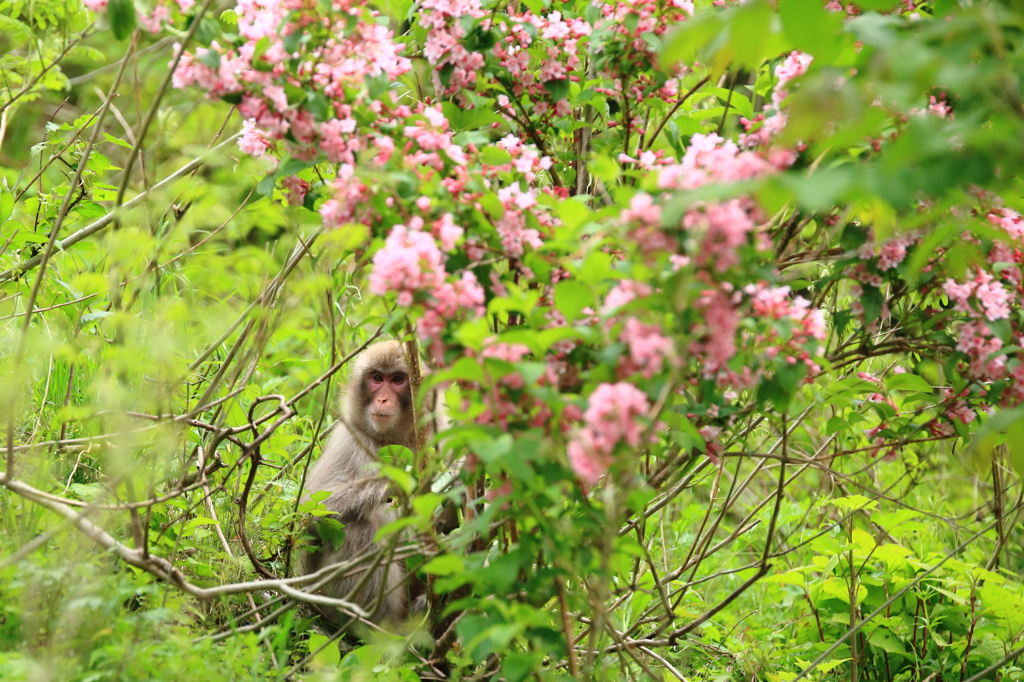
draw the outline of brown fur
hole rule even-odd
[[[306,553],[301,560],[299,570],[301,574],[311,573],[327,565],[349,560],[381,547],[372,540],[379,529],[396,519],[397,515],[388,503],[392,490],[390,481],[377,476],[374,467],[379,449],[387,445],[414,446],[415,419],[411,396],[408,390],[399,394],[400,412],[397,419],[383,426],[374,423],[368,415],[371,397],[366,378],[374,373],[409,372],[404,348],[397,340],[372,344],[355,359],[348,386],[342,398],[342,417],[306,480],[306,497],[318,491],[331,491],[325,505],[345,527],[345,541],[338,549],[325,542],[318,552]],[[384,585],[385,595],[371,618],[376,622],[405,618],[408,607],[404,568],[398,560],[377,568],[358,594],[348,595],[363,575],[341,578],[325,586],[323,591],[329,596],[347,599],[369,609]]]

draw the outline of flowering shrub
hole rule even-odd
[[[1024,463],[1024,223],[1016,140],[1024,134],[1013,89],[1020,31],[1003,10],[945,3],[591,0],[390,0],[386,2],[244,0],[215,17],[209,2],[85,0],[76,39],[111,33],[125,47],[118,66],[68,78],[45,56],[74,54],[72,42],[5,58],[15,75],[0,108],[0,145],[23,97],[109,75],[113,94],[137,67],[148,33],[167,33],[169,56],[149,114],[131,113],[111,94],[87,117],[47,110],[38,176],[12,172],[0,189],[0,307],[13,350],[3,355],[8,441],[0,485],[22,504],[44,506],[139,570],[121,585],[130,604],[171,586],[200,601],[246,593],[246,605],[181,611],[223,630],[202,635],[210,645],[251,632],[277,677],[369,669],[387,679],[613,679],[649,676],[789,680],[847,670],[858,679],[930,679],[954,669],[966,680],[1017,647],[1018,624],[991,604],[1018,604],[997,568],[1014,568],[1012,491]],[[304,469],[325,427],[334,377],[357,350],[380,334],[408,342],[420,421],[414,450],[393,446],[381,455],[400,519],[381,531],[373,561],[404,561],[428,609],[407,627],[386,623],[378,639],[334,661],[335,643],[287,611],[352,606],[317,594],[320,584],[276,581],[294,571],[308,517],[322,500],[304,501]],[[147,125],[161,126],[174,150],[191,149],[196,123],[175,132],[188,104],[238,135],[163,182],[150,182],[162,148]],[[786,664],[766,674],[759,656],[729,653],[773,639],[778,623],[747,625],[728,608],[757,591],[774,607],[809,609],[787,632]],[[899,527],[917,518],[942,519],[958,556],[939,598],[923,580],[942,564],[925,552],[912,562]],[[960,466],[960,455],[985,469],[985,486],[908,500],[923,477]],[[960,544],[965,525],[989,512],[955,505],[991,491],[992,525],[971,530],[996,548],[991,556]],[[116,515],[130,541],[100,527],[98,508]],[[881,500],[904,508],[871,517]],[[219,543],[219,564],[199,539]],[[727,545],[732,565],[712,566]],[[802,547],[815,556],[785,564]],[[257,606],[256,591],[279,595]]]

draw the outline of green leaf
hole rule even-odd
[[[838,498],[829,501],[830,504],[838,508],[850,511],[860,510],[861,511],[872,511],[878,508],[878,502],[861,495],[852,495],[844,497]]]
[[[453,554],[447,554],[438,556],[430,560],[423,568],[424,572],[431,575],[441,575],[443,576],[464,573],[465,569],[465,562],[463,557]]]
[[[765,59],[765,50],[770,35],[771,13],[767,3],[760,0],[756,0],[740,8],[731,26],[731,44],[735,61],[739,64],[754,68],[758,67]]]
[[[488,438],[483,438],[471,439],[469,444],[473,452],[479,456],[485,462],[492,462],[506,455],[511,452],[514,442],[512,436],[506,433],[501,435],[494,439]]]
[[[14,197],[12,192],[5,188],[0,188],[0,225],[7,221],[13,212],[14,204]]]
[[[910,373],[904,373],[902,374],[894,374],[886,378],[885,382],[887,387],[891,391],[899,391],[929,393],[933,392],[933,387],[923,378],[918,375]]]
[[[569,79],[560,79],[558,80],[553,80],[545,81],[543,85],[550,95],[553,101],[557,101],[565,99],[569,93],[570,83]]]
[[[900,655],[904,657],[908,655],[902,641],[893,634],[888,629],[882,628],[878,628],[869,636],[868,641],[870,645],[877,647],[888,653]]]
[[[136,24],[136,16],[134,7],[131,0],[109,0],[107,7],[108,18],[113,35],[117,40],[122,41],[130,36]]]
[[[272,72],[275,66],[263,58],[270,46],[270,42],[269,37],[265,36],[257,40],[251,60],[252,68],[262,72]]]
[[[198,57],[200,62],[215,71],[219,69],[221,60],[220,53],[212,48],[208,48],[203,54]]]
[[[831,63],[839,53],[841,45],[837,37],[842,28],[842,13],[827,12],[821,0],[779,0],[779,12],[782,22],[784,35],[797,49],[812,54],[818,63]]]
[[[394,466],[383,465],[380,470],[381,477],[387,478],[394,482],[408,495],[412,493],[416,487],[416,480],[409,472]]]
[[[705,47],[717,38],[724,29],[724,21],[714,13],[699,13],[694,19],[686,22],[672,33],[664,43],[664,47],[659,56],[659,61],[663,69],[667,69],[680,62],[689,63],[694,61]]]
[[[315,668],[327,668],[334,669],[340,664],[340,648],[335,644],[333,644],[333,639],[317,632],[310,631],[308,642],[308,649],[311,654],[320,650],[313,658],[312,663]]]
[[[487,165],[496,166],[505,165],[511,163],[511,155],[505,150],[495,146],[487,146],[481,151],[480,158],[481,162]]]
[[[577,200],[576,196],[559,202],[558,207],[558,214],[564,225],[571,230],[575,230],[588,222],[594,214],[586,205],[584,201]]]
[[[301,171],[316,165],[316,161],[306,161],[294,158],[289,158],[278,166],[275,176],[282,178],[296,175]]]
[[[869,324],[877,320],[881,315],[884,302],[884,296],[880,290],[873,286],[864,284],[863,287],[863,293],[860,300],[863,307],[865,323]]]
[[[594,294],[592,288],[576,280],[565,280],[556,285],[555,292],[555,306],[566,318],[569,322],[573,322],[584,308],[594,306]]]

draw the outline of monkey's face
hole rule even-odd
[[[378,432],[385,433],[398,426],[411,408],[409,380],[407,373],[401,370],[389,371],[381,369],[372,369],[366,373],[364,383],[364,394],[367,398],[366,407],[367,422]]]

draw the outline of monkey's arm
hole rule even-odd
[[[345,523],[363,519],[379,506],[387,502],[392,492],[391,481],[381,478],[361,478],[337,486],[331,489],[331,494],[324,503],[325,507],[330,511],[338,515],[340,522]]]

